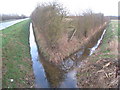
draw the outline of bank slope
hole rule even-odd
[[[106,32],[104,37],[102,41],[100,46],[93,55],[89,57],[85,60],[83,61],[84,65],[84,66],[79,68],[78,71],[77,75],[78,81],[78,86],[81,88],[85,88],[83,87],[90,88],[116,88],[118,86],[118,82],[119,76],[116,77],[116,66],[118,63],[118,30],[120,30],[118,26],[118,21],[116,20],[112,20],[109,25]]]
[[[29,41],[29,29],[30,21],[29,19],[18,23],[5,29],[1,31],[0,32],[2,32],[2,35],[0,35],[0,39],[2,36],[2,47],[0,47],[1,48],[2,48],[2,79],[2,87],[5,88],[26,88],[33,87],[33,77],[32,62],[30,58]]]

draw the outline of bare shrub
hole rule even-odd
[[[51,3],[45,3],[37,6],[36,8],[31,15],[32,20],[35,24],[39,30],[39,32],[43,34],[47,42],[47,45],[52,48],[55,48],[56,44],[57,46],[57,41],[61,36],[62,30],[64,30],[64,25],[63,20],[66,15],[66,13],[61,5],[55,2]]]
[[[76,17],[75,20],[74,20],[77,31],[76,34],[77,38],[81,39],[81,37],[84,37],[82,36],[87,37],[88,37],[88,36],[91,31],[92,30],[96,30],[94,29],[102,25],[105,21],[104,15],[101,13],[97,13],[99,14],[94,13],[90,10],[86,10],[88,11],[82,13],[82,15],[76,15],[77,19]]]

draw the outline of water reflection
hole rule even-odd
[[[40,60],[44,68],[48,82],[50,82],[49,85],[50,83],[50,87],[55,87],[55,88],[59,86],[61,82],[65,79],[65,74],[67,73],[63,70],[59,68],[53,64],[43,59],[41,55],[41,59]]]
[[[66,75],[66,77],[63,82],[62,81],[59,87],[60,88],[77,88],[77,82],[76,75],[77,71],[75,70],[71,70],[73,71],[70,71],[64,75]]]
[[[98,44],[98,40],[99,40],[103,32],[104,31],[100,31],[98,34],[93,37],[91,37],[90,41],[86,44],[84,45],[77,51],[68,57],[64,60],[63,61],[59,66],[57,66],[47,61],[41,56],[40,52],[39,51],[40,60],[39,58],[40,63],[38,64],[42,65],[41,72],[42,70],[45,71],[43,73],[39,72],[36,71],[36,73],[40,74],[37,77],[39,80],[36,80],[40,82],[37,83],[41,83],[45,81],[43,79],[46,78],[47,82],[49,82],[49,86],[51,87],[58,88],[77,88],[77,82],[76,75],[77,71],[76,68],[80,67],[85,64],[81,61],[83,60],[89,56],[93,47],[97,44]],[[40,81],[40,79],[38,78],[44,78],[42,79]],[[41,74],[45,73],[43,74],[45,74],[45,76]],[[45,86],[44,84],[48,84],[46,83],[42,84]],[[98,45],[97,46],[98,48]]]
[[[43,66],[39,60],[40,58],[39,57],[37,45],[35,41],[34,33],[33,32],[32,23],[30,23],[30,36],[29,40],[30,46],[30,52],[33,63],[33,68],[35,79],[35,87],[38,88],[49,88],[49,84],[46,77],[45,71]]]
[[[103,31],[101,31],[96,35],[92,37],[91,38],[87,43],[88,44],[83,45],[78,51],[74,53],[66,59],[65,59],[63,63],[62,61],[62,67],[65,67],[62,69],[67,70],[69,70],[67,69],[72,70],[78,66],[80,66],[81,61],[85,59],[90,55],[91,55],[91,51],[93,55],[94,50],[93,52],[92,49],[93,51],[92,47],[93,49],[96,45],[98,46],[94,49],[98,48],[99,45],[102,39],[101,40],[101,36],[103,38],[104,33],[105,35],[105,30]],[[98,42],[99,39],[99,44]]]
[[[82,60],[83,60],[89,56],[91,51],[91,47],[92,49],[97,43],[103,32],[102,30],[101,32],[99,32],[96,36],[92,37],[90,41],[85,45],[81,47],[78,51],[71,55],[62,62],[59,68],[54,65],[50,63],[45,60],[40,59],[42,60],[42,64],[45,70],[48,81],[49,82],[51,87],[67,88],[77,88],[77,84],[76,73],[77,73],[76,68],[77,68],[83,65]]]

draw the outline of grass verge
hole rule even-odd
[[[29,30],[30,20],[25,20],[21,22],[20,22],[0,31],[2,34],[1,33],[0,38],[2,38],[2,43],[2,47],[0,47],[1,48],[2,48],[2,79],[2,87],[5,88],[23,88],[32,87],[33,85],[33,77],[32,62],[30,58],[29,43]]]

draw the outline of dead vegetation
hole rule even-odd
[[[31,15],[32,22],[33,22],[36,39],[40,49],[44,56],[48,58],[48,60],[55,63],[59,63],[61,61],[66,57],[80,48],[81,43],[83,43],[86,39],[90,38],[93,33],[101,29],[104,25],[103,25],[106,20],[103,14],[99,13],[100,14],[93,13],[93,12],[89,10],[90,11],[85,12],[81,15],[73,16],[67,16],[67,14],[63,7],[59,3],[53,2],[54,3],[50,3],[38,5]]]
[[[74,19],[75,25],[74,25],[77,31],[76,33],[76,37],[79,39],[83,37],[85,37],[85,38],[92,34],[94,31],[95,33],[96,28],[97,28],[102,25],[104,25],[102,24],[106,21],[104,15],[101,13],[97,13],[99,14],[94,13],[90,10],[88,10],[81,15],[83,16],[79,15],[75,16],[78,17]]]
[[[92,56],[87,58],[88,59],[83,60],[84,66],[80,68],[78,68],[77,78],[78,82],[78,86],[81,88],[118,88],[120,83],[119,81],[120,79],[119,69],[118,64],[119,66],[118,51],[118,42],[117,38],[116,38],[118,34],[116,33],[115,33],[117,29],[117,27],[110,27],[113,26],[115,24],[116,26],[116,22],[111,21],[111,22],[108,27],[104,37],[102,41],[102,44],[100,46]],[[114,29],[114,31],[111,30]]]
[[[88,59],[84,61],[86,62],[84,67],[80,68],[79,69],[79,73],[77,74],[78,80],[78,86],[81,88],[116,88],[118,84],[118,79],[119,77],[116,78],[116,69],[117,59],[113,58],[112,59],[108,58],[110,59],[106,58],[102,59],[98,58],[98,62],[97,60],[93,62],[93,60],[91,60],[95,58],[88,58]]]
[[[37,7],[32,14],[31,17],[35,25],[39,30],[40,31],[38,32],[43,34],[45,39],[47,43],[47,45],[48,47],[53,49],[57,47],[57,41],[61,36],[61,34],[64,29],[65,25],[63,21],[64,17],[65,19],[66,13],[63,9],[61,5],[60,5],[55,2],[52,3],[39,5]]]

